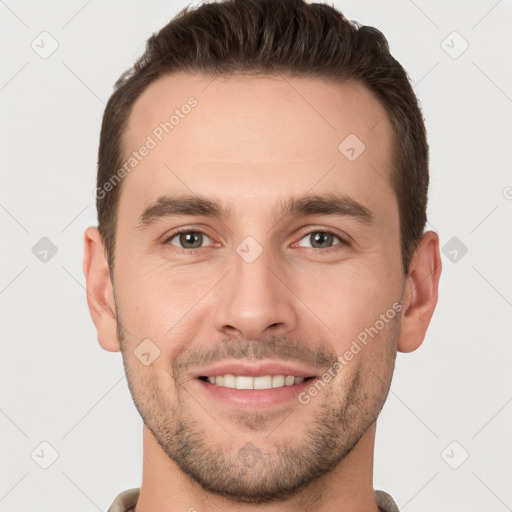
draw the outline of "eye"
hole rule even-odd
[[[166,240],[166,243],[169,243],[183,249],[195,249],[203,247],[203,243],[205,239],[210,242],[212,241],[207,235],[200,231],[184,231],[175,234]],[[177,244],[172,242],[177,238]]]
[[[306,245],[302,246],[320,249],[324,248],[328,249],[332,247],[341,243],[347,243],[337,235],[330,231],[324,230],[317,230],[310,232],[305,236],[295,245],[299,245],[301,241],[306,240]],[[334,239],[338,239],[338,243],[333,243]]]

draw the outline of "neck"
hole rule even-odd
[[[139,499],[134,512],[175,512],[208,510],[210,512],[251,512],[255,511],[276,512],[295,512],[300,509],[316,512],[328,510],[339,511],[378,512],[373,489],[373,458],[376,424],[373,423],[349,454],[331,471],[325,475],[312,481],[308,486],[289,498],[278,502],[263,504],[241,503],[206,492],[174,463],[161,448],[147,427],[143,426],[143,476]]]

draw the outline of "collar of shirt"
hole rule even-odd
[[[133,488],[121,492],[115,499],[107,512],[132,512],[138,500],[140,492],[140,488]],[[382,490],[375,490],[375,496],[377,505],[382,512],[399,512],[398,507],[393,499],[389,494]]]

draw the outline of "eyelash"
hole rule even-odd
[[[315,251],[329,252],[337,249],[339,245],[349,246],[350,244],[337,233],[329,229],[312,229],[312,230],[302,233],[299,242],[305,237],[314,233],[320,233],[331,234],[339,240],[339,243],[327,248],[322,249],[320,248],[308,247],[305,249],[311,249]],[[183,229],[175,232],[165,239],[163,243],[165,245],[172,245],[173,249],[179,253],[188,254],[192,254],[200,249],[203,249],[207,247],[191,248],[181,248],[171,244],[170,241],[178,235],[185,233],[199,233],[205,235],[210,238],[207,233],[198,229]]]
[[[302,233],[299,239],[299,241],[305,237],[314,233],[330,234],[339,240],[339,243],[327,248],[322,249],[320,248],[308,247],[305,249],[310,249],[316,251],[321,251],[325,253],[330,251],[339,249],[338,245],[339,246],[347,246],[350,244],[346,240],[333,230],[323,228],[321,229],[316,228]]]

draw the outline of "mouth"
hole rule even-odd
[[[308,376],[306,377],[290,375],[266,375],[253,377],[249,375],[243,375],[223,374],[225,375],[207,376],[201,376],[197,378],[216,386],[227,388],[243,390],[266,390],[294,386],[315,378],[314,376]]]
[[[199,386],[200,390],[216,401],[228,406],[240,409],[259,409],[272,406],[282,405],[293,400],[297,401],[298,395],[318,379],[319,375],[316,369],[269,361],[251,365],[247,362],[236,361],[202,369],[192,376]]]

